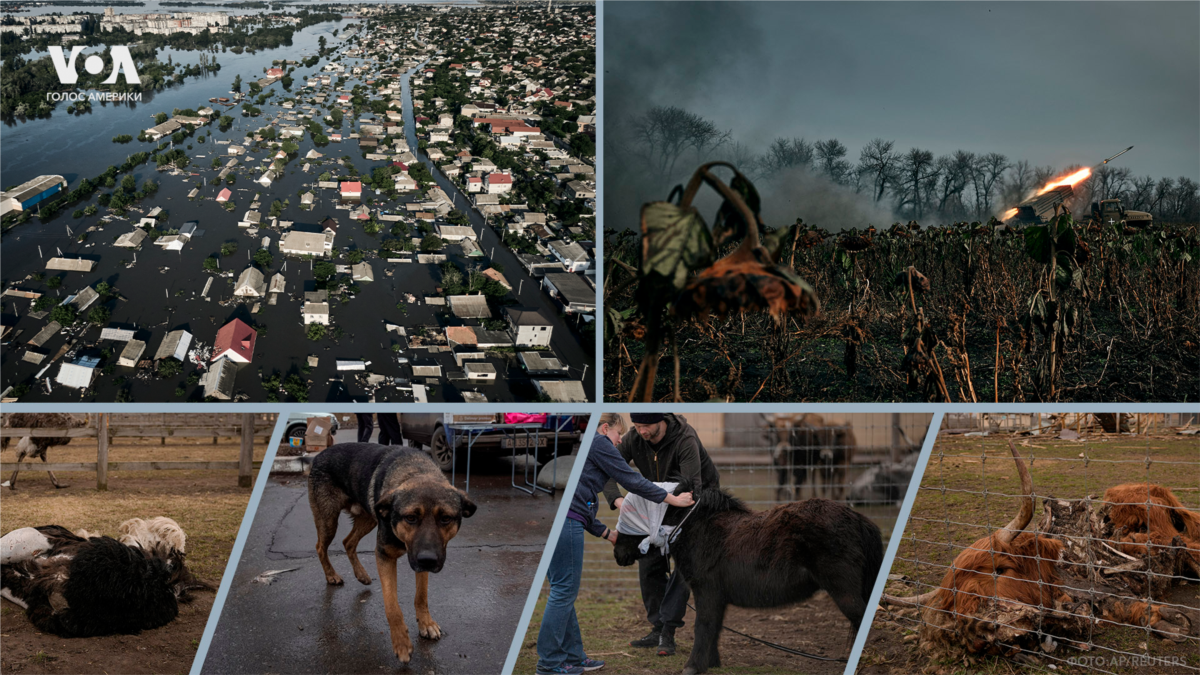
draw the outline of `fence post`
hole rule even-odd
[[[97,466],[97,490],[102,491],[106,491],[108,486],[107,466],[108,462],[109,438],[109,431],[108,429],[109,417],[107,413],[98,414],[97,421],[97,437],[98,443]]]
[[[239,460],[239,474],[238,483],[239,487],[247,488],[252,486],[252,464],[255,424],[254,413],[242,414],[241,435],[241,450]]]

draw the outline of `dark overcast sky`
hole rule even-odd
[[[837,138],[849,147],[852,162],[865,142],[877,136],[894,141],[901,152],[915,145],[941,155],[958,149],[1000,153],[1038,165],[1094,164],[1132,144],[1136,149],[1116,161],[1140,175],[1200,177],[1200,2],[1131,2],[656,3],[606,2],[604,56],[606,117],[629,115],[651,104],[678,105],[709,118],[741,141],[760,148],[776,137]]]

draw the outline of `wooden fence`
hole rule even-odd
[[[17,469],[39,471],[96,471],[98,491],[108,489],[108,471],[183,470],[239,470],[238,483],[240,487],[251,487],[253,482],[252,471],[262,463],[253,461],[253,447],[255,438],[269,439],[275,427],[275,415],[256,414],[192,415],[181,413],[154,415],[134,415],[102,413],[89,415],[89,426],[69,429],[37,428],[0,428],[0,437],[60,437],[97,439],[97,461],[81,463],[36,463],[27,462],[0,464],[0,473]],[[238,460],[232,461],[108,461],[109,446],[114,438],[157,438],[171,438],[197,438],[212,437],[215,443],[219,437],[241,438],[241,446]],[[173,424],[177,420],[183,424]]]

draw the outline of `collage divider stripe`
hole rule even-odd
[[[233,582],[240,558],[245,546],[275,458],[287,421],[287,413],[281,413],[276,417],[275,428],[271,436],[236,538],[194,659],[190,671],[190,675],[200,675],[205,660]]]
[[[595,281],[596,285],[595,320],[597,324],[595,332],[595,390],[593,399],[598,405],[604,402],[604,361],[603,357],[604,295],[604,187],[605,183],[603,174],[605,133],[604,104],[604,84],[605,80],[603,64],[604,14],[604,0],[596,0],[594,12],[596,29],[594,50],[596,81],[595,91],[596,103],[594,111],[599,122],[596,126],[595,160],[596,202],[594,213],[594,239],[596,267]]]
[[[856,671],[882,595],[911,511],[941,426],[944,416],[943,412],[935,412],[931,419],[913,475],[900,510],[872,592],[859,630],[853,645],[844,674],[851,675]]]
[[[578,483],[599,422],[600,412],[596,411],[591,414],[569,476],[562,493],[562,498],[531,585],[525,605],[515,630],[510,648],[502,670],[502,675],[511,675],[528,631],[534,610],[571,503],[571,499]],[[200,675],[194,671],[191,675]]]

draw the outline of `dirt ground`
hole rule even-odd
[[[0,487],[4,533],[23,527],[52,524],[114,536],[120,523],[134,517],[168,516],[176,520],[187,535],[187,564],[199,578],[219,585],[250,496],[250,489],[237,487],[237,470],[110,472],[108,492],[97,492],[94,472],[55,472],[69,487],[57,491],[42,471],[21,471],[15,491]],[[184,673],[189,672],[216,594],[199,591],[193,603],[181,606],[178,618],[169,625],[134,636],[125,635],[68,639],[39,632],[28,622],[22,609],[6,601],[0,602],[0,673]],[[172,439],[162,446],[157,439],[117,439],[110,447],[110,461],[193,460],[232,460],[239,455],[240,439],[223,439],[215,446],[210,439]],[[51,448],[48,453],[49,462],[95,462],[96,442],[81,438],[64,447]],[[255,445],[255,459],[265,455],[265,441]],[[5,462],[16,460],[12,448],[3,454]]]
[[[890,574],[938,586],[947,566],[964,547],[1007,523],[1019,508],[1019,482],[1004,436],[968,437],[942,435],[936,443]],[[1181,644],[1155,638],[1142,628],[1097,625],[1091,640],[1094,647],[1089,653],[1064,648],[1025,665],[993,656],[968,662],[931,659],[917,650],[918,617],[915,610],[878,610],[859,667],[859,673],[987,673],[1044,672],[1052,664],[1058,673],[1084,673],[1092,670],[1069,659],[1093,659],[1101,670],[1119,673],[1172,673],[1200,668],[1200,583],[1190,580],[1176,585],[1166,602],[1191,607],[1192,639]],[[1123,483],[1147,481],[1168,486],[1189,509],[1200,509],[1200,438],[1179,436],[1130,436],[1096,435],[1076,441],[1016,437],[1017,447],[1029,465],[1035,496],[1034,527],[1042,516],[1043,497],[1080,498],[1089,495],[1100,497],[1107,488]],[[886,589],[889,594],[912,595],[918,586],[892,580]],[[1147,663],[1135,663],[1123,652],[1151,657]]]
[[[640,595],[635,592],[602,594],[583,590],[576,602],[576,610],[587,656],[607,662],[604,671],[638,675],[672,675],[682,671],[691,650],[695,613],[690,608],[685,617],[685,625],[677,634],[677,654],[671,657],[659,657],[655,650],[630,647],[628,641],[643,636],[649,629]],[[743,633],[815,655],[836,658],[848,657],[852,642],[850,625],[825,593],[821,592],[806,602],[776,608],[757,610],[729,607],[723,624]],[[846,666],[843,662],[813,660],[778,651],[727,631],[722,631],[719,646],[723,667],[709,671],[715,674],[802,673],[817,675],[841,674]],[[514,671],[515,675],[531,675],[536,671],[537,659],[536,644],[548,590],[547,584],[541,593]]]

